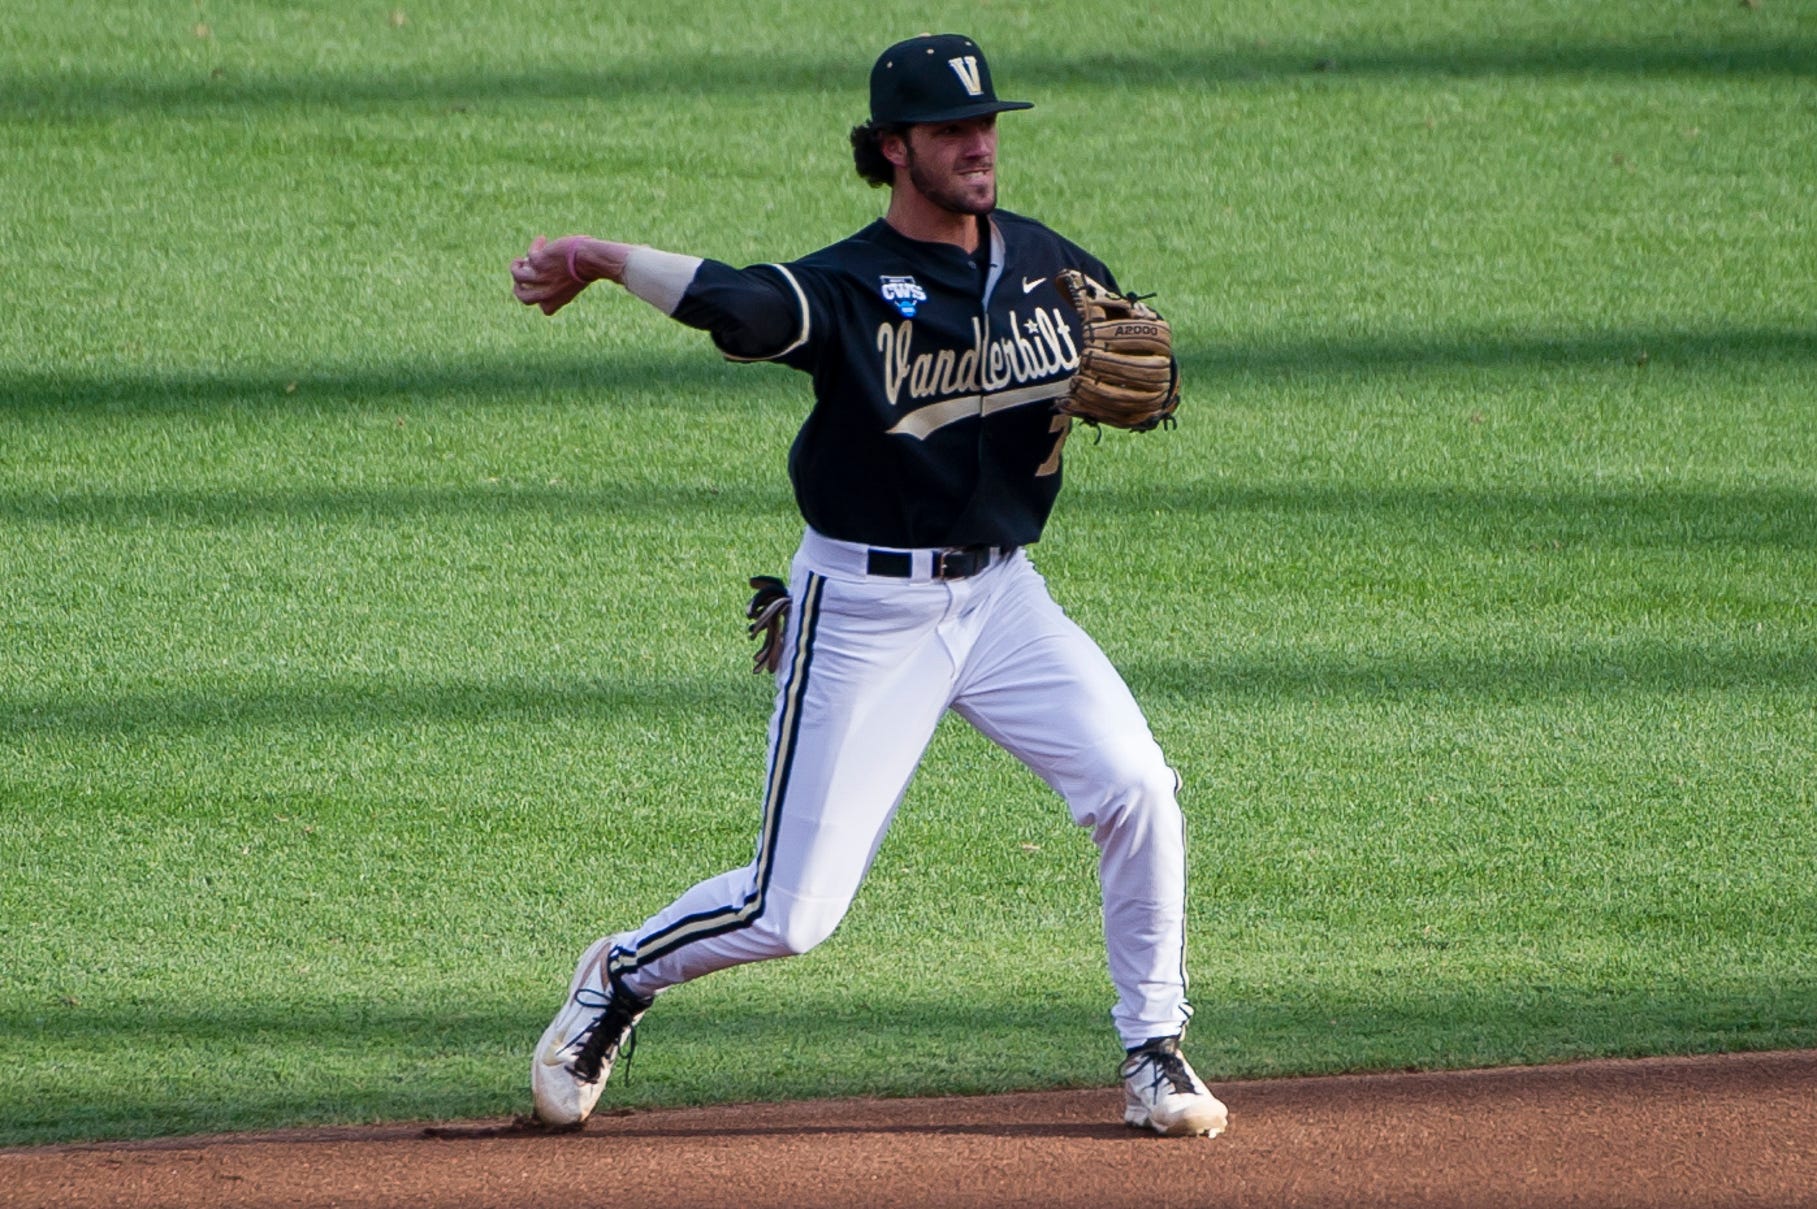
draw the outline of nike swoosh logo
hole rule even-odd
[[[1025,276],[1022,281],[1022,290],[1025,295],[1030,293],[1048,279],[1045,276],[1033,279],[1032,281]]]
[[[563,1066],[566,1061],[563,1057],[563,1052],[567,1046],[552,1040],[543,1050],[539,1057],[543,1065],[552,1067]]]

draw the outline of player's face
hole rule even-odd
[[[913,125],[907,129],[904,142],[910,184],[931,202],[953,213],[978,215],[990,213],[996,206],[995,166],[997,147],[996,114],[946,123]]]

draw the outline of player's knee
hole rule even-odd
[[[1169,831],[1177,830],[1180,825],[1181,813],[1176,793],[1177,779],[1172,770],[1163,765],[1160,771],[1124,783],[1124,791],[1115,799],[1119,821],[1126,826],[1135,826],[1145,832],[1158,829]]]
[[[769,936],[769,946],[777,956],[787,957],[805,954],[830,937],[839,924],[843,913],[822,909],[807,909],[797,905],[794,909],[775,913],[767,912],[757,925]]]
[[[1131,828],[1145,831],[1157,827],[1177,829],[1179,776],[1166,762],[1153,741],[1100,750],[1093,800],[1075,804],[1075,813],[1081,823],[1101,830]]]
[[[794,956],[805,954],[830,937],[837,927],[838,919],[813,918],[792,920],[779,934],[780,947],[785,955]]]
[[[1178,774],[1167,764],[1158,747],[1151,741],[1106,745],[1098,754],[1100,764],[1099,777],[1110,798],[1140,806],[1144,804],[1167,806],[1174,802],[1179,784]]]

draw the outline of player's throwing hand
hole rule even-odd
[[[551,315],[571,301],[593,280],[621,281],[626,257],[631,245],[577,235],[565,236],[551,242],[538,235],[525,255],[511,263],[514,296],[522,303],[539,307],[545,315]]]

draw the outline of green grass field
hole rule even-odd
[[[748,674],[744,576],[783,568],[799,531],[782,464],[807,395],[787,370],[724,365],[701,337],[604,288],[550,321],[510,300],[506,264],[536,234],[588,230],[742,263],[803,255],[880,213],[844,150],[875,51],[924,28],[978,36],[1004,93],[1039,105],[1003,120],[1003,201],[1091,247],[1175,320],[1189,391],[1177,432],[1070,443],[1067,492],[1036,557],[1064,602],[1124,669],[1185,782],[1192,831],[1193,1061],[1210,1078],[1817,1045],[1817,6],[1807,1],[1296,0],[1275,4],[931,3],[906,20],[843,4],[267,3],[12,3],[0,77],[0,1144],[523,1111],[529,1054],[583,946],[751,853],[769,684]],[[718,975],[666,996],[606,1105],[1108,1084],[1115,1063],[1090,844],[1033,776],[957,724],[942,731],[851,917],[810,956]]]

